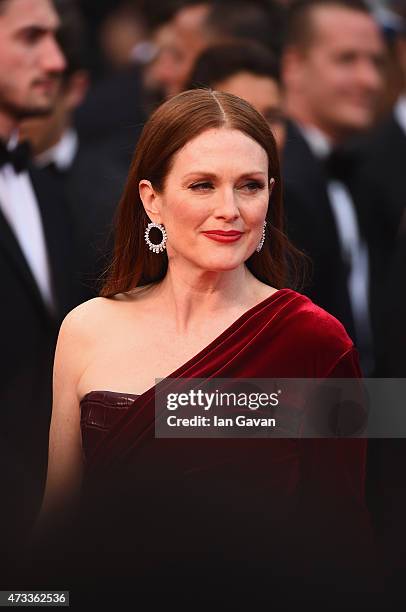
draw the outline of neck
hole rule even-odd
[[[56,146],[61,141],[65,134],[71,126],[70,121],[66,120],[63,124],[59,126],[57,130],[49,135],[47,139],[43,141],[38,143],[38,147],[34,154],[38,155]]]
[[[9,140],[12,134],[18,127],[18,123],[16,119],[5,113],[0,110],[0,139],[6,142]]]
[[[312,127],[317,129],[326,136],[333,146],[339,145],[341,143],[348,137],[348,133],[346,133],[342,130],[326,124],[318,118],[313,116],[304,105],[295,103],[287,97],[286,103],[287,113],[288,117],[299,124],[305,127]]]
[[[157,296],[159,300],[165,300],[168,310],[172,311],[176,322],[176,326],[179,333],[187,333],[189,329],[195,329],[196,325],[218,315],[223,310],[248,309],[258,301],[256,297],[262,284],[249,272],[245,265],[240,265],[237,269],[225,272],[212,272],[202,271],[198,273],[194,270],[181,270],[175,265],[169,265],[167,274],[162,282],[157,286]]]

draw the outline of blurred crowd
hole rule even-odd
[[[16,43],[6,37],[24,19],[34,64],[43,26],[36,14],[21,10],[10,22],[6,3],[33,5],[32,0],[0,0],[0,112],[13,116],[13,131],[0,133],[5,149],[14,149],[18,138],[20,158],[24,157],[23,143],[30,142],[30,158],[18,176],[18,190],[24,174],[30,187],[31,212],[13,213],[8,202],[17,184],[0,174],[0,262],[4,292],[0,301],[3,345],[0,428],[4,461],[10,465],[7,487],[35,489],[35,506],[41,496],[45,472],[51,399],[52,360],[59,323],[71,308],[96,295],[109,260],[114,216],[143,122],[160,102],[189,88],[204,87],[229,92],[247,100],[266,118],[275,136],[281,156],[287,236],[307,256],[308,270],[301,290],[342,322],[358,349],[365,376],[406,377],[406,180],[406,0],[371,2],[360,0],[147,0],[55,0],[53,18],[61,22],[54,30],[58,48],[46,48],[47,66],[42,67],[48,103],[40,112],[19,111],[11,86],[19,77],[19,67],[7,49]],[[32,512],[25,507],[21,520],[29,522]],[[39,3],[51,10],[50,0]]]
[[[94,294],[109,253],[94,242],[98,238],[109,240],[108,232],[142,124],[159,102],[192,87],[209,87],[242,96],[266,117],[278,143],[283,167],[287,235],[308,256],[307,277],[301,290],[342,322],[357,345],[365,375],[397,376],[406,371],[404,345],[401,273],[403,242],[402,218],[406,192],[402,178],[402,146],[406,146],[406,101],[403,97],[406,80],[406,3],[400,0],[369,3],[361,1],[323,1],[227,0],[206,2],[189,0],[127,0],[98,2],[56,0],[62,26],[56,37],[67,61],[50,116],[21,123],[20,138],[30,140],[38,169],[57,164],[64,175],[64,195],[77,218],[75,233],[77,263],[85,298]]]

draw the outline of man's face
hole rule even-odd
[[[314,8],[312,19],[314,38],[298,60],[299,69],[298,85],[307,119],[328,134],[334,135],[368,128],[374,120],[378,100],[382,91],[383,81],[381,70],[384,53],[384,48],[378,28],[371,17],[359,11],[351,10],[338,6]]]
[[[181,9],[170,22],[161,27],[156,34],[156,42],[159,52],[157,58],[148,70],[148,81],[152,84],[161,86],[167,98],[182,92],[197,57],[209,44],[207,33],[202,28],[209,9],[208,5],[202,4]]]
[[[65,67],[65,60],[54,38],[54,34],[59,24],[59,20],[49,0],[6,0],[0,11],[0,112],[19,120],[25,117],[41,115],[50,112],[59,86],[59,77]]]
[[[34,155],[40,154],[56,144],[60,138],[68,122],[67,118],[69,111],[67,108],[65,90],[61,82],[58,93],[54,98],[52,111],[45,116],[31,117],[21,122],[19,126],[19,136],[21,141],[29,140]]]

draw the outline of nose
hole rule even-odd
[[[60,73],[64,71],[66,67],[66,61],[64,56],[53,34],[50,34],[47,38],[46,43],[43,48],[43,64],[45,68],[48,73]]]
[[[226,188],[219,193],[218,200],[216,204],[215,214],[216,218],[221,218],[230,221],[234,220],[240,217],[240,211],[238,205],[237,199],[237,195],[233,188]]]

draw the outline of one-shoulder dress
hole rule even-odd
[[[78,534],[80,555],[89,580],[89,566],[95,576],[111,580],[112,574],[124,581],[138,580],[140,576],[159,580],[186,574],[188,585],[204,571],[210,577],[222,575],[225,581],[240,576],[268,576],[273,585],[285,585],[295,578],[303,586],[363,590],[375,568],[373,537],[364,494],[367,441],[361,438],[298,439],[158,439],[154,433],[154,387],[139,395],[124,393],[119,390],[91,390],[81,400],[81,423],[85,471],[82,518]],[[172,374],[170,378],[356,378],[360,376],[357,351],[340,323],[301,294],[283,288],[246,312],[204,349]]]

